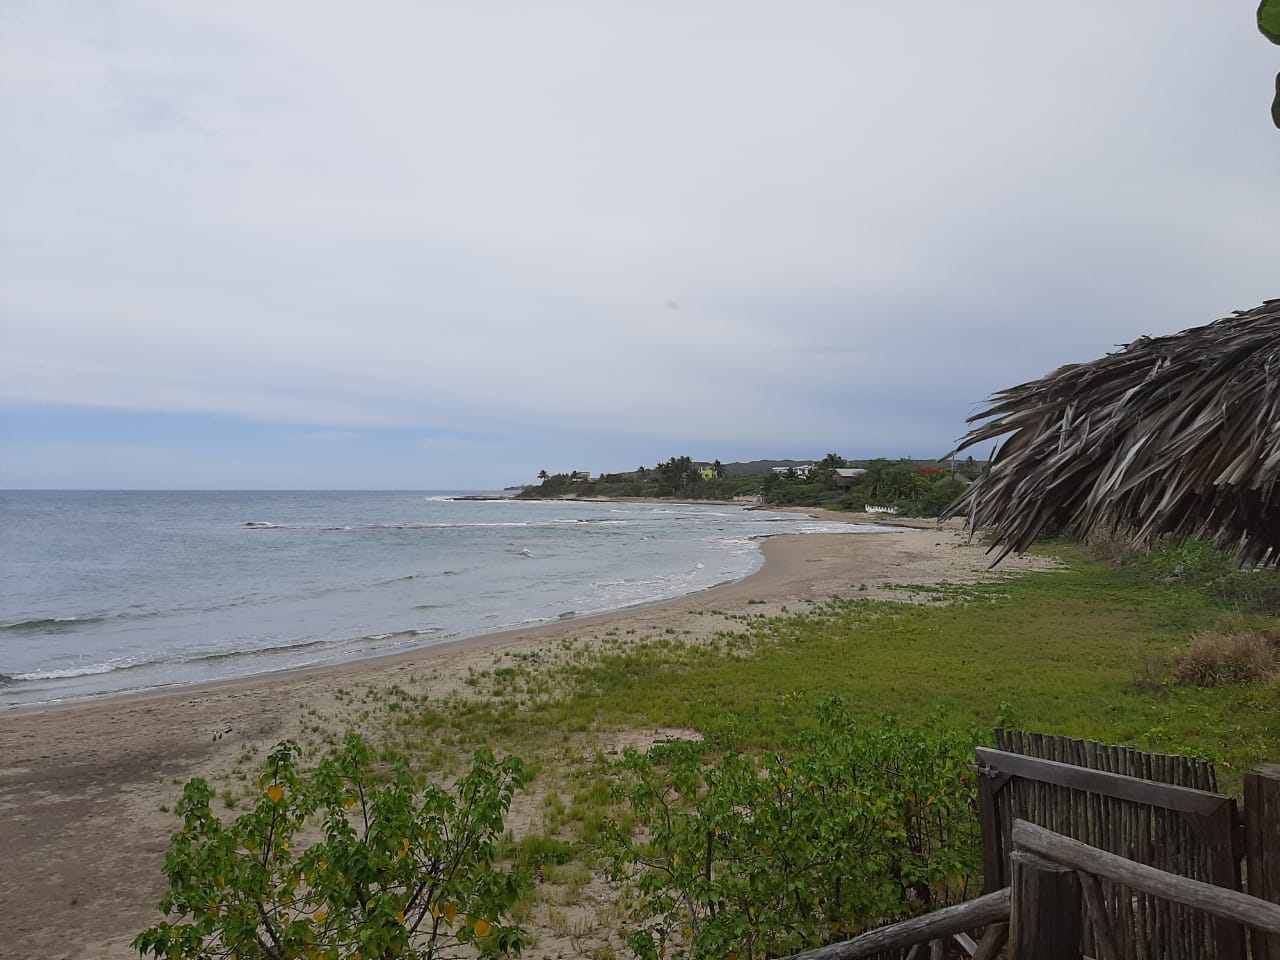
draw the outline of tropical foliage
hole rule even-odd
[[[664,462],[625,474],[607,474],[590,481],[575,479],[572,472],[543,476],[539,485],[528,488],[519,495],[526,498],[573,496],[595,497],[608,496],[728,500],[737,497],[755,498],[768,505],[819,506],[831,509],[861,511],[867,503],[895,507],[905,515],[934,516],[963,492],[965,484],[980,473],[981,468],[972,458],[944,467],[930,460],[923,463],[909,459],[849,461],[835,452],[814,463],[806,476],[793,469],[782,473],[734,473],[745,465],[724,465],[718,460],[703,466],[687,456],[673,457]],[[853,483],[842,482],[835,471],[854,465],[867,472]]]
[[[184,825],[173,836],[164,867],[169,886],[160,908],[179,919],[159,923],[139,935],[133,944],[143,955],[188,960],[236,957],[245,960],[314,960],[454,957],[469,945],[497,955],[519,952],[526,934],[503,919],[525,885],[522,877],[494,867],[494,848],[514,791],[526,781],[523,765],[515,756],[499,761],[486,749],[475,753],[468,771],[450,792],[434,785],[420,786],[402,758],[383,783],[374,778],[369,749],[352,733],[341,747],[310,771],[299,767],[299,747],[290,740],[274,748],[258,779],[260,795],[253,809],[227,824],[212,812],[212,790],[202,778],[187,782],[177,811]]]
[[[612,836],[609,851],[615,875],[632,880],[639,891],[628,941],[637,957],[752,958],[784,955],[845,937],[875,923],[923,912],[972,895],[981,870],[971,765],[976,731],[901,728],[891,721],[867,726],[854,722],[840,697],[832,695],[818,709],[819,729],[794,739],[785,751],[760,757],[731,753],[706,766],[701,743],[676,743],[642,754],[629,751],[621,762],[617,791],[629,804],[640,830]]]

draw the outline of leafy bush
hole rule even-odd
[[[299,749],[291,740],[275,746],[257,781],[261,794],[253,809],[226,825],[211,812],[212,789],[199,777],[187,783],[177,809],[184,827],[173,835],[164,870],[169,886],[160,909],[179,918],[177,923],[161,922],[137,936],[134,948],[162,958],[226,958],[285,960],[353,958],[432,958],[455,955],[463,943],[497,955],[520,951],[525,932],[501,920],[526,885],[521,876],[493,869],[493,855],[513,793],[526,779],[521,761],[514,756],[498,762],[489,751],[476,752],[469,771],[450,792],[432,784],[421,788],[401,757],[387,781],[379,783],[372,778],[369,750],[356,734],[349,734],[343,746],[309,772],[298,769]]]
[[[1187,647],[1174,655],[1172,662],[1174,675],[1181,684],[1210,687],[1233,683],[1247,683],[1265,679],[1280,670],[1280,628],[1264,629],[1252,629],[1200,635]]]
[[[782,955],[843,938],[871,924],[923,912],[966,897],[981,874],[971,762],[977,733],[904,729],[887,720],[877,728],[855,725],[840,698],[832,695],[819,710],[820,730],[795,739],[786,754],[757,758],[731,753],[706,767],[699,744],[676,744],[624,755],[618,793],[628,801],[642,831],[635,835],[614,835],[609,849],[615,875],[632,879],[639,894],[628,941],[637,957],[652,960],[668,956],[751,958]]]

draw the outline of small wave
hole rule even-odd
[[[136,670],[141,668],[212,663],[238,659],[247,659],[327,648],[333,649],[374,646],[385,647],[388,641],[397,642],[391,645],[410,643],[419,637],[436,636],[446,632],[446,627],[429,626],[420,628],[378,633],[338,639],[307,638],[291,642],[275,643],[267,646],[209,651],[187,655],[150,658],[125,658],[65,667],[51,667],[13,674],[0,674],[0,686],[10,686],[24,682],[62,680]]]
[[[103,616],[87,616],[85,617],[67,617],[35,618],[8,623],[0,625],[0,630],[19,632],[46,632],[52,630],[61,630],[74,629],[81,625],[105,622],[107,618]]]
[[[416,530],[461,529],[499,527],[522,527],[537,526],[538,524],[525,521],[463,522],[411,522],[407,522],[366,524],[365,529],[378,530]]]
[[[13,674],[9,678],[11,682],[26,682],[44,680],[69,679],[85,676],[100,675],[145,666],[151,661],[139,660],[130,660],[126,661],[111,661],[86,665],[78,667],[51,668]]]

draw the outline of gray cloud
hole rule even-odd
[[[16,4],[0,44],[4,224],[0,228],[0,390],[13,401],[226,415],[340,431],[393,426],[508,436],[548,444],[564,431],[650,458],[699,441],[762,456],[786,447],[929,456],[958,436],[972,404],[993,390],[1148,333],[1169,333],[1274,295],[1280,198],[1274,188],[1276,142],[1265,112],[1274,57],[1244,9],[1150,11],[1099,2],[1050,7],[994,3],[930,9],[865,3],[543,4],[69,4]],[[534,463],[512,438],[511,467]]]

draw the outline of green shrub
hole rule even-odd
[[[169,886],[160,908],[178,922],[163,921],[140,934],[132,944],[145,956],[199,960],[233,956],[246,960],[336,960],[340,958],[431,958],[454,955],[464,943],[498,956],[520,951],[526,932],[502,921],[527,883],[521,876],[493,868],[493,855],[514,790],[526,781],[522,763],[514,756],[499,762],[487,751],[476,752],[469,771],[450,792],[433,785],[420,787],[402,757],[388,779],[377,783],[371,775],[370,750],[352,733],[342,747],[311,770],[299,770],[297,744],[283,741],[272,751],[257,781],[260,792],[255,807],[227,825],[211,812],[212,789],[199,777],[186,784],[177,810],[184,827],[173,835],[164,870]]]
[[[1180,541],[1170,536],[1161,538],[1153,544],[1145,561],[1156,577],[1164,578],[1176,578],[1185,585],[1193,587],[1202,587],[1231,573],[1238,566],[1231,556],[1212,544],[1205,541],[1190,539]]]
[[[615,835],[609,852],[615,876],[632,879],[639,893],[628,941],[637,958],[781,956],[848,936],[872,924],[922,912],[969,896],[981,874],[971,766],[977,733],[905,729],[888,720],[875,728],[854,723],[840,698],[832,695],[819,710],[820,729],[793,741],[786,752],[761,758],[729,753],[708,767],[703,761],[701,744],[674,744],[624,756],[618,792],[629,804],[641,829],[636,835]]]

